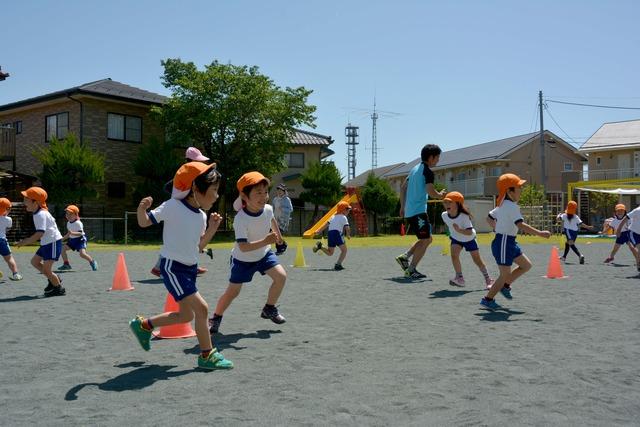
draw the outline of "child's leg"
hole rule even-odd
[[[332,256],[334,254],[335,248],[336,247],[327,247],[329,248],[321,247],[323,248],[319,248],[328,256]]]
[[[43,258],[36,254],[32,258],[30,262],[33,267],[41,273],[43,273]]]
[[[83,248],[79,250],[79,253],[80,257],[84,259],[90,263],[93,262],[93,258],[85,251],[87,250]]]
[[[509,278],[507,283],[511,284],[517,280],[518,278],[531,269],[532,265],[530,261],[526,255],[523,254],[514,259],[514,263],[515,263],[519,266],[512,271]]]
[[[610,253],[609,258],[614,258],[621,245],[617,243],[615,243]],[[633,250],[632,251],[633,253]]]
[[[64,264],[69,264],[69,262],[67,252],[68,250],[69,252],[70,248],[67,244],[64,244],[63,247],[61,254],[62,259]]]
[[[573,244],[573,241],[571,241],[567,240],[565,243],[563,258],[566,258],[568,254],[572,244]]]
[[[223,295],[219,298],[213,315],[222,316],[226,310],[230,305],[235,298],[239,295],[243,284],[230,283],[229,284]]]
[[[432,237],[425,239],[420,239],[414,244],[413,249],[413,256],[410,263],[410,268],[415,269],[418,264],[422,258],[425,254],[428,247],[432,241]]]
[[[479,250],[475,250],[470,252],[472,259],[479,269],[483,275],[485,280],[485,284],[488,285],[492,284],[487,268],[482,259],[480,255]]]
[[[17,273],[18,271],[18,269],[15,260],[11,254],[10,254],[3,257],[9,268],[12,273]]]
[[[347,248],[346,244],[343,244],[339,246],[340,252],[340,254],[336,263],[340,265],[342,265],[343,262],[346,257],[347,253]]]
[[[456,274],[456,277],[461,276],[462,276],[462,269],[460,261],[460,254],[463,248],[462,246],[455,244],[451,244],[451,248],[450,246],[451,252],[451,259],[454,270]]]
[[[276,265],[264,273],[272,279],[272,284],[269,289],[267,300],[266,304],[275,306],[284,288],[287,277],[287,273],[281,265]]]
[[[194,319],[194,311],[192,305],[196,303],[189,304],[186,300],[195,295],[195,293],[178,302],[179,308],[179,312],[169,312],[150,317],[147,320],[152,328],[165,326],[189,322]],[[198,335],[198,339],[200,342],[200,335]],[[207,329],[207,335],[208,333],[208,327]]]
[[[581,257],[581,253],[580,252],[575,245],[575,241],[569,241],[568,243],[573,252],[579,257]]]
[[[58,275],[54,274],[52,270],[54,260],[46,260],[42,262],[42,268],[41,272],[46,276],[51,284],[55,287],[62,286]]]
[[[487,299],[491,299],[495,298],[496,294],[502,289],[505,283],[510,280],[511,274],[511,266],[498,265],[500,274],[494,283],[491,288],[488,292],[486,296]]]

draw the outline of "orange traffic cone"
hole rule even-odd
[[[195,331],[192,329],[190,321],[183,323],[159,327],[159,331],[154,331],[153,335],[158,338],[168,339],[172,339],[192,337],[196,335]],[[179,311],[179,306],[171,294],[168,294],[165,303],[164,312],[175,312]]]
[[[550,279],[564,279],[569,277],[564,275],[560,261],[558,251],[556,246],[552,246],[551,254],[549,260],[547,272],[547,275],[543,277]]]
[[[405,228],[404,223],[401,223],[400,228],[400,234],[401,236],[405,236],[406,232],[405,233]]]
[[[108,290],[133,290],[134,288],[131,284],[128,273],[123,253],[119,253],[116,265],[115,271],[112,283],[112,287]]]

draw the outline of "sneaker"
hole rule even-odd
[[[559,258],[562,263],[565,263],[566,261],[566,257],[562,256],[559,257]]]
[[[286,321],[285,317],[280,314],[276,306],[270,309],[271,308],[264,307],[261,313],[261,317],[265,319],[269,319],[273,322],[277,324],[282,324],[286,322]]]
[[[209,326],[209,330],[210,334],[213,334],[218,333],[219,329],[223,316],[218,316],[214,315],[213,317],[208,320]]]
[[[97,271],[98,269],[98,265],[96,261],[94,260],[90,262],[90,265],[93,271]]]
[[[580,255],[579,262],[580,264],[584,264],[585,263],[585,259],[584,255]]]
[[[502,307],[494,300],[489,300],[485,298],[481,298],[480,304],[482,307],[493,311],[494,310],[499,309]]]
[[[23,277],[19,272],[16,272],[9,276],[9,278],[14,281],[19,281],[23,279]]]
[[[604,263],[609,263],[613,261],[614,259],[615,258],[610,256],[608,257],[604,260]]]
[[[213,252],[212,248],[208,248],[206,251],[207,256],[211,257],[209,258],[212,259],[213,259]]]
[[[198,367],[204,369],[210,370],[223,369],[231,369],[234,367],[233,362],[224,358],[222,354],[214,350],[209,355],[206,359],[201,356],[198,357]]]
[[[403,271],[407,270],[409,267],[409,258],[404,254],[398,255],[395,259],[399,265],[400,265]]]
[[[201,275],[209,271],[208,270],[208,269],[203,267],[197,267],[197,275]]]
[[[45,297],[63,296],[66,294],[66,290],[62,285],[56,286],[52,285],[52,289],[48,292],[45,292]]]
[[[161,272],[159,268],[157,268],[155,267],[150,270],[151,274],[157,276],[157,277],[161,277]]]
[[[152,335],[152,332],[143,328],[142,323],[144,319],[142,316],[137,316],[129,322],[129,325],[131,330],[143,349],[146,351],[150,351],[150,339]]]
[[[313,253],[317,253],[318,251],[322,249],[322,243],[321,241],[317,241],[315,245],[312,249]]]
[[[59,265],[58,270],[63,271],[71,270],[73,268],[69,265],[71,264],[64,264],[60,266]]]
[[[405,278],[414,279],[420,279],[427,278],[427,276],[421,273],[416,270],[411,271],[407,269],[406,271],[405,269]]]
[[[500,292],[505,298],[510,300],[511,299],[513,298],[511,293],[511,289],[510,288],[502,287],[502,288],[500,291]]]
[[[335,264],[334,266],[334,270],[339,271],[346,269],[340,264]]]
[[[52,283],[49,280],[47,285],[44,290],[44,295],[46,296],[53,291],[54,287]]]
[[[465,282],[464,278],[460,277],[455,277],[449,280],[449,284],[452,286],[460,287],[464,287],[465,286]]]
[[[486,289],[490,289],[493,285],[495,281],[496,280],[494,280],[490,278],[486,278],[485,281]]]

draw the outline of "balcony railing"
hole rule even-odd
[[[479,178],[481,179],[476,179],[456,180],[448,182],[446,186],[447,191],[457,191],[461,193],[466,196],[471,196],[484,195],[485,183],[485,178]]]
[[[640,171],[631,168],[625,169],[606,169],[588,170],[588,181],[594,181],[607,180],[622,179],[638,177],[640,176]]]

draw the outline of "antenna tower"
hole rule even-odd
[[[347,179],[350,180],[355,178],[356,158],[356,147],[359,143],[359,139],[358,134],[359,126],[354,126],[349,123],[345,128],[346,143],[347,147],[348,175]]]

